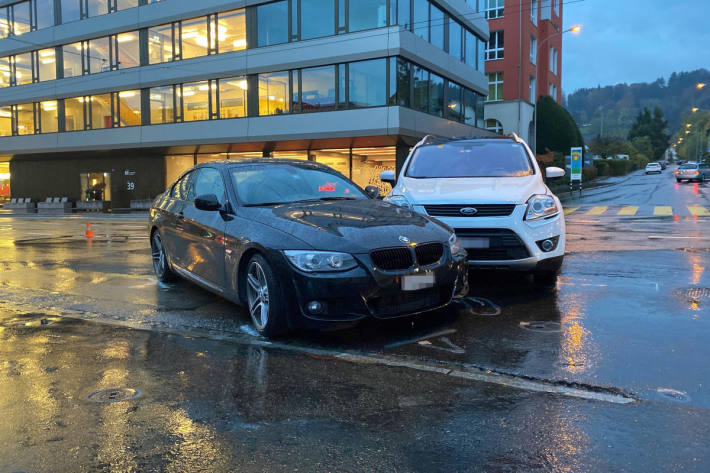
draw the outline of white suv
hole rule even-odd
[[[393,171],[384,171],[380,179],[393,185],[393,189],[384,200],[436,218],[454,229],[460,244],[467,251],[469,266],[475,268],[506,269],[533,273],[536,281],[549,284],[555,281],[563,260],[565,248],[565,222],[560,201],[548,188],[532,152],[524,141],[514,135],[506,137],[485,137],[466,139],[449,139],[426,137],[412,149],[404,164],[395,185]],[[564,177],[564,170],[549,166],[546,170],[547,179]]]

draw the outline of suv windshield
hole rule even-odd
[[[407,169],[406,176],[414,178],[495,177],[515,177],[528,176],[534,174],[534,169],[526,151],[521,144],[508,140],[490,140],[470,141],[466,140],[434,145],[429,145],[418,147]]]
[[[359,187],[336,173],[306,165],[274,164],[255,164],[234,167],[230,171],[237,193],[242,204],[246,206],[275,205],[296,202],[322,200],[343,200],[368,199]]]

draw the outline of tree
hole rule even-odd
[[[629,154],[628,149],[627,142],[616,136],[607,136],[601,137],[599,135],[589,142],[590,151],[595,155],[601,156],[602,158],[606,158],[620,154]]]
[[[661,111],[657,106],[652,113],[645,106],[643,110],[638,114],[628,134],[628,140],[634,142],[634,140],[647,136],[650,141],[652,155],[646,157],[656,160],[660,160],[670,144],[670,136],[667,131],[668,123],[664,119]]]
[[[550,151],[554,151],[566,154],[570,153],[570,148],[585,145],[578,127],[570,114],[553,99],[549,96],[544,96],[539,98],[537,105],[538,121],[537,119],[536,154],[544,154]]]

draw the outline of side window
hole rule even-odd
[[[175,198],[181,200],[190,200],[191,191],[193,186],[192,185],[192,178],[195,173],[191,172],[182,177],[173,187],[171,196]]]
[[[211,168],[202,168],[199,172],[194,184],[194,195],[193,197],[205,194],[215,194],[219,202],[223,205],[226,201],[226,195],[224,182],[220,173],[217,169]]]

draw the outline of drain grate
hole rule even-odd
[[[518,324],[522,329],[535,332],[548,333],[555,333],[561,331],[561,325],[559,322],[545,321],[522,321]]]
[[[135,399],[141,396],[142,394],[139,390],[128,388],[111,388],[109,389],[102,390],[91,393],[87,396],[87,400],[100,403],[109,403],[125,401]]]

